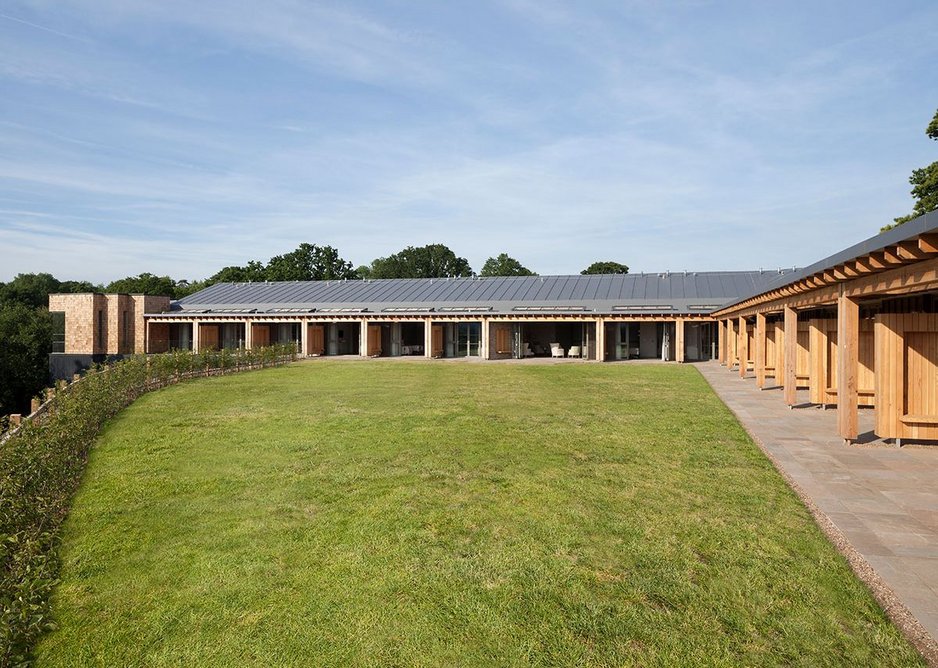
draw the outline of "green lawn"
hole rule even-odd
[[[920,665],[920,661],[816,527],[807,512],[694,368],[674,365],[543,365],[389,361],[303,362],[282,368],[193,382],[144,396],[109,425],[96,446],[64,535],[62,581],[53,603],[59,629],[44,638],[36,652],[38,666],[241,666],[745,665],[862,666]]]

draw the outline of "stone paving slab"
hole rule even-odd
[[[785,474],[799,486],[821,512],[833,523],[931,636],[932,646],[938,635],[938,445],[906,445],[900,448],[877,439],[872,432],[874,415],[871,409],[860,409],[861,445],[846,446],[838,435],[835,410],[823,410],[807,405],[807,392],[799,393],[799,407],[789,409],[776,389],[758,390],[753,377],[743,379],[715,361],[695,365],[748,431],[761,443]]]

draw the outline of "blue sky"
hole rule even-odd
[[[191,279],[291,250],[303,242],[333,245],[356,266],[415,244],[445,243],[479,270],[486,257],[505,251],[541,274],[575,273],[596,259],[621,260],[635,271],[739,269],[804,265],[873,234],[893,217],[911,211],[908,174],[938,158],[923,130],[938,106],[938,2],[554,2],[547,0],[322,3],[280,1],[0,0],[0,281],[22,272],[48,271],[60,278],[103,282],[144,271]]]

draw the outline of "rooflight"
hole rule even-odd
[[[368,312],[368,308],[350,307],[330,307],[328,308],[321,308],[316,311],[319,313],[337,313],[341,314],[348,313],[359,313]]]
[[[619,305],[613,306],[613,311],[655,311],[674,310],[673,306],[669,304],[659,305],[654,305],[641,304],[637,305]]]
[[[589,311],[593,310],[583,306],[515,306],[512,311],[531,312],[581,312]]]
[[[437,309],[438,312],[453,313],[489,312],[493,310],[493,307],[489,306],[452,306],[450,307],[441,307]]]
[[[382,309],[383,312],[398,313],[425,313],[434,311],[434,307],[389,307]]]

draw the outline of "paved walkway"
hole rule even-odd
[[[776,462],[833,523],[934,639],[938,639],[938,446],[891,446],[872,436],[873,411],[860,409],[861,445],[845,446],[837,434],[836,410],[823,411],[814,407],[786,408],[780,388],[759,390],[753,377],[743,380],[714,361],[695,365],[748,430],[760,441]],[[807,403],[807,392],[798,399]]]

